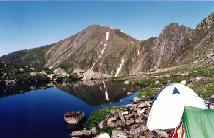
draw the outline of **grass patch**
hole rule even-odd
[[[191,86],[192,89],[200,96],[205,99],[207,99],[213,95],[214,93],[214,82],[202,82],[198,83],[193,84],[193,86]]]
[[[143,97],[143,96],[147,97],[151,97],[152,96],[159,91],[159,87],[150,86],[145,88],[144,88],[140,90],[139,95],[139,96]]]
[[[105,119],[107,114],[111,112],[109,111],[116,109],[120,107],[121,106],[110,106],[112,107],[107,107],[96,111],[91,113],[88,120],[86,124],[86,128],[91,129],[89,128],[96,127],[97,127],[101,121]],[[107,128],[104,128],[101,130],[98,131],[103,131],[105,132],[110,130],[110,128],[106,127]]]

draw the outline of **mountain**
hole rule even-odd
[[[94,71],[112,75],[112,76],[131,75],[162,68],[166,68],[186,64],[198,64],[196,65],[212,64],[214,60],[213,44],[214,40],[214,12],[200,22],[195,29],[192,29],[176,23],[172,23],[164,28],[158,37],[153,37],[147,40],[141,41],[131,37],[118,29],[111,29],[113,28],[97,25],[92,25],[80,32],[56,43],[46,46],[28,50],[19,51],[0,57],[0,62],[6,63],[21,64],[40,67],[56,68],[60,67],[71,73],[75,69],[82,69],[86,70],[91,69]]]

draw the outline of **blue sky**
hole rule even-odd
[[[158,36],[162,29],[169,23],[179,23],[194,29],[198,22],[214,11],[214,2],[171,2],[167,1],[163,2],[158,1],[148,2],[95,2],[97,1],[89,2],[85,2],[80,2],[0,2],[0,56],[17,50],[33,48],[53,43],[63,39],[82,30],[83,29],[92,24],[99,24],[121,29],[128,34],[138,39],[143,40],[153,36]]]

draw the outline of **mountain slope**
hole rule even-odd
[[[213,64],[213,56],[214,50],[213,46],[214,40],[214,13],[213,13],[204,19],[197,25],[196,29],[192,29],[176,23],[170,24],[163,29],[159,36],[142,41],[137,40],[131,37],[117,29],[112,29],[108,27],[97,25],[92,25],[80,32],[74,35],[49,46],[15,52],[7,55],[0,58],[0,62],[6,63],[21,64],[33,66],[41,66],[51,68],[56,68],[60,67],[69,72],[73,71],[75,69],[84,69],[86,70],[91,69],[95,71],[116,76],[137,74],[143,72],[185,64],[196,64],[201,65],[209,63]]]

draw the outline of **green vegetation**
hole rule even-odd
[[[214,94],[214,81],[213,83],[214,77],[214,67],[213,65],[203,66],[194,66],[186,65],[175,69],[165,72],[153,74],[142,77],[136,76],[121,77],[113,78],[113,81],[122,81],[128,80],[133,84],[137,84],[141,86],[141,88],[139,91],[139,96],[151,96],[158,92],[163,86],[166,83],[178,83],[182,81],[182,80],[186,80],[189,85],[190,83],[190,87],[198,94],[205,99],[209,98],[210,96]],[[206,79],[198,82],[194,82],[195,77],[203,77]]]
[[[213,81],[211,82],[203,82],[192,84],[194,85],[190,87],[198,94],[205,99],[207,99],[213,95],[214,93],[214,82]]]
[[[47,75],[53,74],[53,70],[51,70],[47,68],[40,68],[42,67],[36,68],[32,68],[28,66],[20,65],[4,64],[0,63],[0,86],[5,87],[7,87],[7,84],[9,84],[15,87],[15,86],[19,87],[21,86],[25,86],[36,85],[41,83],[46,84],[50,82],[51,81],[49,77]],[[63,81],[70,82],[76,82],[82,79],[75,74],[72,74],[68,77],[53,76],[55,77],[55,82],[60,83],[65,82]]]
[[[23,65],[27,66],[36,67],[34,68],[44,67],[45,61],[45,54],[47,51],[52,45],[48,45],[46,46],[40,47],[32,49],[26,50],[22,50],[15,52],[12,53],[6,56],[1,57],[1,61],[2,61],[7,64]]]
[[[112,107],[107,107],[96,111],[90,114],[89,118],[87,122],[86,127],[87,128],[97,127],[98,129],[99,132],[105,132],[109,133],[111,132],[113,128],[109,127],[105,127],[101,129],[98,128],[97,126],[98,126],[101,121],[105,119],[107,114],[112,110],[119,108],[119,106],[110,106]]]

